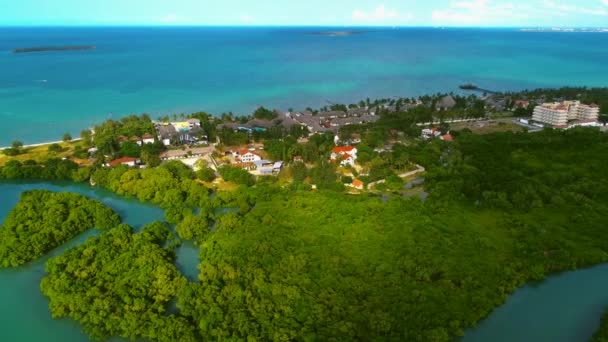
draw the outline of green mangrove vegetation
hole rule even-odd
[[[17,205],[10,213],[0,228],[0,267],[15,267],[34,260],[88,229],[95,227],[101,230],[113,227],[120,223],[120,218],[114,211],[99,202],[77,194],[69,193],[56,193],[40,190],[23,192]]]
[[[170,231],[166,225],[161,223],[152,223],[136,234],[128,225],[121,225],[97,237],[91,238],[82,245],[71,249],[64,254],[49,261],[46,269],[48,274],[42,281],[40,287],[42,291],[50,300],[50,310],[54,318],[69,317],[79,322],[91,337],[101,340],[116,336],[132,339],[142,338],[161,341],[196,341],[193,328],[187,319],[179,315],[167,314],[168,303],[176,296],[178,290],[185,286],[186,280],[173,265],[175,244]]]

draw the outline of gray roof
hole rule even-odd
[[[158,125],[157,127],[158,133],[162,140],[163,139],[170,139],[178,134],[174,126],[169,124],[170,125]]]
[[[456,101],[455,100],[451,95],[448,95],[442,98],[441,98],[437,105],[438,108],[446,108],[450,109],[454,107],[456,105]]]

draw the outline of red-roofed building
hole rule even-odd
[[[440,137],[442,138],[439,139],[446,141],[453,141],[454,139],[452,135],[451,134],[447,134]]]
[[[140,161],[139,159],[130,157],[124,157],[122,158],[116,159],[112,161],[108,164],[106,164],[107,166],[114,167],[120,165],[125,165],[131,167],[133,167],[137,165]]]
[[[340,165],[343,166],[349,165],[354,166],[357,158],[357,149],[352,146],[341,146],[337,147],[334,147],[329,161],[333,162],[340,161]]]
[[[239,151],[239,155],[237,158],[237,160],[243,163],[249,163],[262,160],[261,156],[246,149]]]
[[[364,185],[364,184],[361,180],[355,179],[354,179],[352,183],[352,186],[357,189],[362,190]]]

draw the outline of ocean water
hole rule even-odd
[[[458,85],[469,82],[494,90],[513,90],[538,87],[553,87],[570,85],[608,86],[608,33],[556,33],[520,32],[515,29],[435,29],[431,28],[371,29],[360,34],[341,36],[318,35],[309,33],[337,29],[317,28],[0,28],[0,147],[16,139],[29,143],[60,139],[64,132],[76,134],[82,129],[107,118],[146,112],[153,116],[202,110],[217,114],[222,112],[249,113],[259,104],[282,109],[322,106],[330,102],[352,102],[369,97],[414,96],[428,93],[458,91]],[[16,48],[54,45],[96,45],[96,50],[11,54],[10,50]]]

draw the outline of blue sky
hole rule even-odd
[[[608,0],[379,0],[179,0],[0,0],[0,25],[281,25],[348,26],[505,26],[564,27],[568,26],[585,27],[608,27]]]

